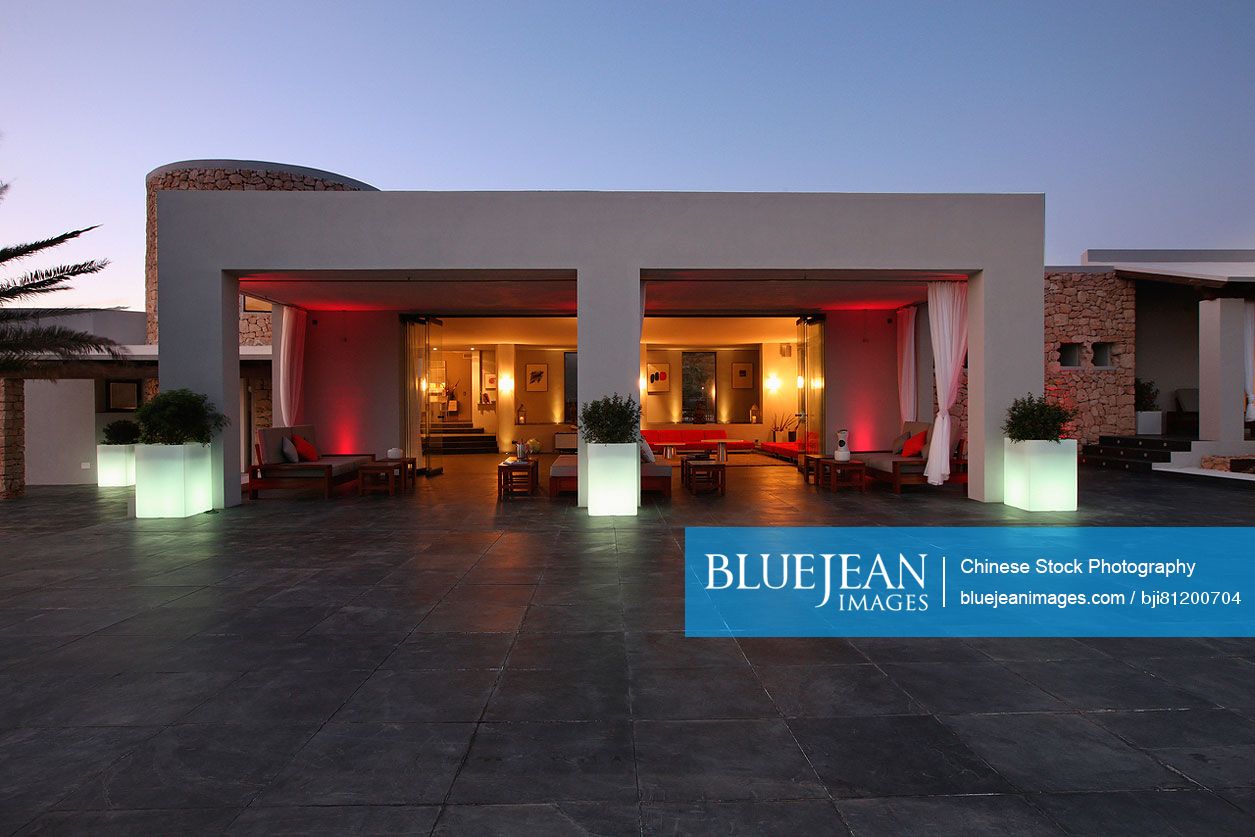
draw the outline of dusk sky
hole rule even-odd
[[[702,3],[136,2],[4,2],[0,13],[0,178],[13,184],[0,212],[5,245],[99,222],[103,227],[57,255],[62,260],[107,256],[112,267],[59,300],[67,304],[143,307],[144,175],[158,165],[189,158],[236,158],[278,161],[327,169],[388,189],[581,189],[953,192],[1045,192],[1047,264],[1075,264],[1090,247],[1255,247],[1255,2]]]

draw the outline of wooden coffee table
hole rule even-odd
[[[502,498],[514,496],[527,496],[539,490],[539,459],[518,460],[511,457],[498,464],[498,497]]]
[[[359,495],[374,492],[384,492],[395,496],[399,480],[403,491],[406,487],[408,467],[403,460],[376,460],[361,465],[358,470],[358,478],[357,482]]]
[[[687,460],[683,476],[685,481],[685,487],[693,494],[716,491],[721,495],[726,494],[726,464],[721,462],[706,460]]]
[[[816,459],[816,483],[833,491],[847,487],[859,489],[861,493],[866,493],[866,464],[857,460],[839,461],[831,457]]]
[[[716,461],[722,463],[726,463],[727,459],[727,439],[709,439],[702,442],[705,444],[716,444],[717,448]]]

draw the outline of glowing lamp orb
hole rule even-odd
[[[796,381],[796,385],[797,389],[801,390],[805,388],[805,380],[804,376],[798,375]]]
[[[212,467],[209,445],[193,444],[180,445],[135,445],[136,516],[140,518],[184,518],[210,510],[212,506]]]
[[[498,383],[498,388],[500,392],[507,394],[514,391],[514,379],[509,373],[503,373],[499,376]]]
[[[98,487],[114,487],[133,486],[135,482],[135,445],[97,445],[97,465]]]
[[[776,394],[782,386],[782,383],[779,377],[776,373],[772,372],[768,376],[764,381],[764,385],[769,393]]]
[[[588,479],[588,516],[637,516],[640,493],[640,448],[636,443],[616,444],[588,443],[587,447]]]
[[[1077,507],[1077,440],[1066,439],[1059,442],[1036,440],[1014,442],[1004,438],[1004,504],[1029,511],[1075,511]]]

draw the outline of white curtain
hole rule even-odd
[[[900,415],[902,423],[917,421],[917,380],[915,330],[917,309],[913,306],[898,309],[896,318],[897,334],[897,354],[898,392],[900,408]]]
[[[272,353],[272,371],[273,387],[277,410],[275,426],[290,427],[298,423],[301,398],[307,313],[301,308],[275,305],[272,314],[272,322],[278,326]]]
[[[1245,419],[1249,421],[1255,421],[1255,301],[1246,301],[1245,306],[1244,350],[1245,372],[1245,390],[1246,396]]]
[[[929,484],[940,485],[949,477],[952,427],[950,411],[956,399],[963,370],[963,362],[967,348],[967,324],[966,283],[954,281],[929,282],[928,289],[929,320],[939,407],[934,423],[925,474]]]

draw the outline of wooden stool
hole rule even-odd
[[[713,461],[688,461],[686,487],[693,494],[716,491],[721,495],[726,494],[726,464]]]

